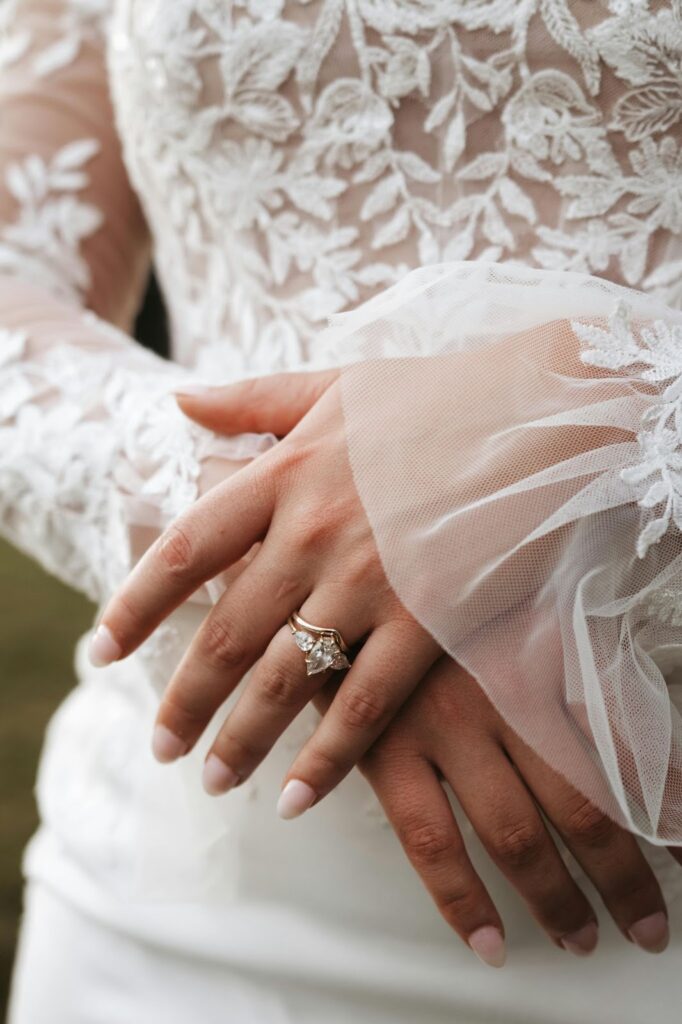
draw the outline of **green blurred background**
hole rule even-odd
[[[5,1018],[9,982],[21,907],[21,856],[27,841],[37,826],[33,787],[45,727],[52,713],[75,682],[73,655],[76,640],[92,621],[95,609],[84,598],[47,575],[33,562],[0,540],[0,1020]],[[168,353],[166,315],[156,281],[152,278],[135,329],[136,338],[145,346],[164,356]]]
[[[83,598],[46,575],[38,566],[0,541],[0,689],[2,704],[0,719],[0,929],[0,1009],[3,1020],[21,903],[21,853],[37,822],[33,793],[34,778],[45,726],[53,711],[74,683],[72,662],[75,639],[92,622],[93,608]]]

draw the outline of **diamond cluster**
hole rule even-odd
[[[308,676],[323,671],[329,668],[336,669],[344,669],[350,667],[350,662],[332,635],[326,634],[316,637],[306,631],[298,630],[293,633],[294,639],[299,648],[305,653],[306,666]]]

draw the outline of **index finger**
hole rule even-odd
[[[91,642],[90,657],[94,665],[102,666],[125,657],[134,651],[166,617],[204,583],[245,555],[267,530],[274,508],[274,488],[271,482],[271,474],[263,472],[264,455],[213,488],[161,534],[107,604]]]

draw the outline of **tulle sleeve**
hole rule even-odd
[[[149,241],[143,218],[125,172],[109,100],[105,56],[109,0],[18,0],[3,4],[0,55],[0,529],[6,537],[39,560],[50,571],[97,600],[110,591],[130,567],[137,539],[148,538],[195,498],[202,470],[208,458],[248,459],[272,441],[251,435],[219,442],[184,419],[171,394],[187,378],[187,372],[145,351],[127,336],[149,267]]]
[[[682,314],[647,295],[588,275],[490,263],[463,262],[422,269],[356,311],[335,318],[326,341],[346,354],[341,385],[350,462],[389,580],[404,603],[447,652],[472,673],[515,731],[594,803],[628,828],[658,843],[682,843],[682,722],[668,674],[682,659]]]

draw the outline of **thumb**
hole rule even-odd
[[[183,413],[203,426],[217,433],[232,434],[243,432],[272,433],[281,438],[293,429],[339,375],[339,370],[333,369],[313,372],[286,372],[242,381],[223,386],[180,389],[176,392],[176,399]]]

